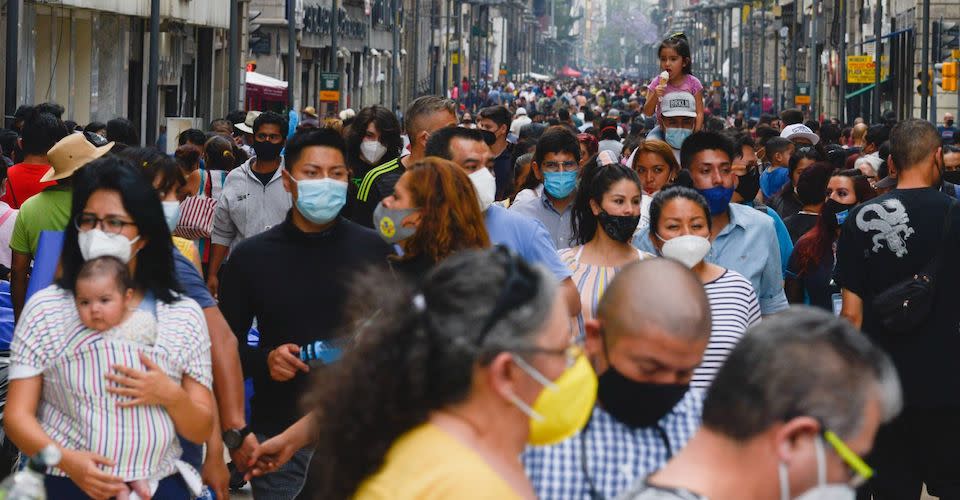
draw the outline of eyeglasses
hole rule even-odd
[[[837,454],[843,461],[850,471],[851,478],[848,484],[852,487],[856,488],[863,484],[873,476],[874,472],[872,468],[838,436],[832,431],[828,430],[821,424],[821,433],[825,441],[830,444]]]
[[[552,349],[535,346],[513,349],[512,351],[519,354],[523,353],[540,354],[559,356],[565,356],[566,360],[566,367],[568,368],[572,366],[583,352],[582,348],[576,344],[572,344],[565,348]]]
[[[507,312],[515,309],[530,301],[536,293],[538,278],[533,269],[526,265],[521,265],[521,258],[505,247],[497,245],[493,252],[499,257],[505,260],[504,265],[507,270],[507,276],[502,289],[493,308],[482,326],[476,345],[481,347],[492,328]]]
[[[548,162],[543,162],[542,168],[544,172],[555,172],[562,171],[575,171],[579,170],[579,163],[572,161],[559,162],[555,161]]]
[[[273,143],[277,143],[282,142],[283,136],[279,134],[273,134],[259,133],[255,135],[255,140],[261,142],[268,141]]]
[[[122,232],[126,226],[136,226],[136,223],[123,220],[117,217],[111,216],[103,218],[99,218],[92,214],[82,213],[76,217],[74,223],[76,228],[80,231],[88,231],[100,227],[105,233],[114,234],[118,234]]]

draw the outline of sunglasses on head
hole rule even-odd
[[[497,245],[493,251],[497,258],[501,260],[507,272],[506,278],[493,308],[482,326],[476,345],[482,345],[495,324],[502,319],[509,312],[518,308],[533,299],[537,289],[538,277],[533,269],[527,265],[521,258],[506,247]]]

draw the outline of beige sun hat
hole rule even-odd
[[[258,111],[248,111],[248,112],[243,123],[238,123],[233,126],[238,129],[245,133],[249,134],[253,134],[253,126],[257,117],[259,117],[262,112]]]
[[[103,146],[97,147],[90,143],[82,133],[71,133],[55,144],[47,153],[48,159],[52,168],[41,177],[40,182],[44,182],[63,179],[71,176],[77,169],[94,160],[101,157],[111,150],[115,143],[110,142]]]

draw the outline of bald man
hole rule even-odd
[[[586,322],[585,351],[599,377],[597,401],[590,420],[580,433],[556,445],[544,447],[527,447],[522,461],[540,499],[614,499],[635,480],[657,471],[682,448],[699,427],[702,404],[701,392],[688,389],[694,370],[701,362],[711,331],[710,307],[702,284],[690,270],[669,259],[652,259],[631,264],[620,271],[601,299],[596,319]],[[667,286],[650,286],[653,282]]]

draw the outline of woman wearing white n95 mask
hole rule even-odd
[[[362,179],[368,171],[399,156],[403,146],[400,131],[400,124],[395,115],[382,106],[370,106],[361,110],[356,116],[345,138],[347,146],[347,162],[352,171],[352,177],[356,179]]]
[[[660,191],[653,199],[650,208],[650,239],[660,255],[679,261],[691,269],[703,283],[711,307],[712,327],[711,337],[701,365],[695,371],[691,385],[705,390],[709,386],[720,367],[748,328],[760,320],[760,314],[757,296],[749,280],[737,272],[706,261],[711,249],[710,235],[711,221],[709,206],[703,196],[689,188],[674,186]]]

